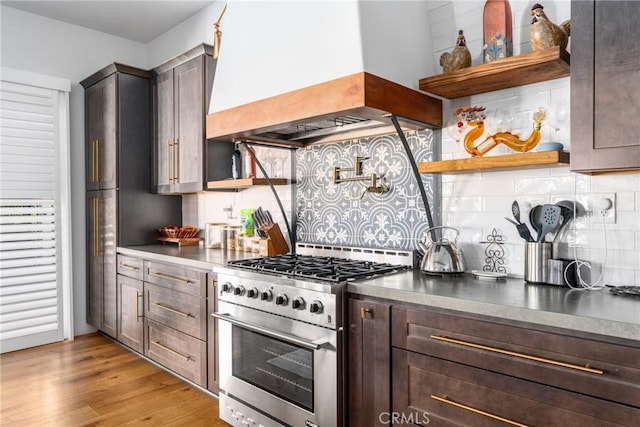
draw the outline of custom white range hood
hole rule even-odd
[[[324,143],[396,132],[389,116],[394,116],[405,130],[442,127],[442,101],[411,88],[416,87],[420,76],[434,74],[434,66],[426,27],[427,13],[425,2],[405,1],[372,2],[342,1],[255,2],[231,1],[221,26],[223,34],[207,121],[207,138],[219,140],[236,141],[248,140],[270,145],[283,145],[295,148],[311,143]]]

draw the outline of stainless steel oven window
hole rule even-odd
[[[314,351],[249,330],[236,326],[232,326],[232,375],[263,390],[310,412],[314,412]]]

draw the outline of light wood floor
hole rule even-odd
[[[0,425],[4,427],[41,425],[60,426],[114,426],[143,424],[153,426],[229,426],[218,418],[218,403],[217,399],[154,365],[99,334],[90,334],[78,337],[73,341],[68,341],[0,355],[0,394],[1,406]]]

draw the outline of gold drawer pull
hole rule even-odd
[[[373,310],[368,308],[361,308],[361,317],[362,319],[366,319],[369,315],[372,317],[373,317]]]
[[[136,292],[136,321],[137,321],[144,316],[140,314],[139,307],[140,305],[138,300],[141,298],[144,298],[143,294],[142,294],[137,291]]]
[[[127,264],[121,263],[120,265],[121,267],[135,271],[138,271],[139,269],[139,267],[134,266]]]
[[[179,277],[174,276],[167,274],[154,272],[150,272],[149,275],[166,279],[174,280],[177,281],[182,282],[187,285],[194,283],[189,280],[190,279],[186,279]]]
[[[184,317],[195,317],[190,314],[191,313],[186,313],[172,308],[163,304],[155,302],[152,304],[154,305],[165,310],[178,314]]]
[[[177,356],[186,361],[190,361],[192,359],[191,356],[187,356],[164,345],[161,342],[157,341],[152,341],[152,343],[165,350]]]
[[[468,411],[474,413],[509,424],[510,425],[522,427],[528,427],[527,425],[523,424],[501,417],[478,409],[465,405],[455,402],[451,400],[446,396],[441,397],[433,395],[431,395],[431,398],[437,401],[463,409]]]
[[[588,366],[582,366],[539,357],[511,351],[477,344],[451,338],[444,336],[440,336],[430,335],[433,339],[446,342],[497,353],[548,364],[600,375],[604,374],[604,371],[597,369],[591,368]]]

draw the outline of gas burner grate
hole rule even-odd
[[[611,286],[607,285],[611,288],[609,290],[612,294],[617,295],[640,297],[640,286]]]
[[[287,254],[243,260],[228,261],[227,266],[267,273],[282,275],[292,278],[312,279],[337,283],[375,277],[400,271],[407,270],[407,266],[359,260],[353,260],[334,257],[329,257],[305,255],[295,255]]]

